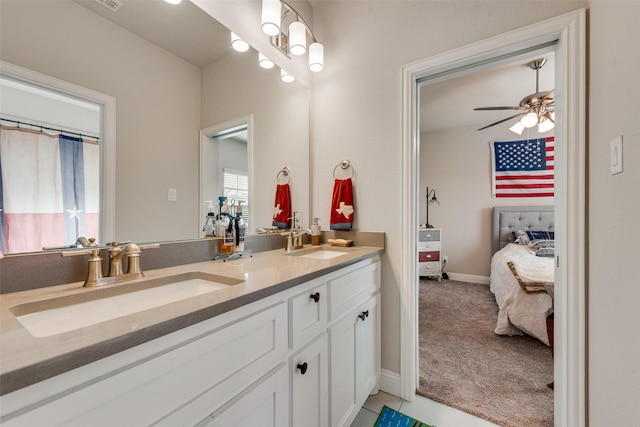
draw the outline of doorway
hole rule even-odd
[[[520,114],[521,110],[473,111],[477,107],[517,105],[524,96],[536,92],[536,79],[542,92],[554,89],[554,44],[535,51],[519,53],[476,70],[473,66],[460,73],[452,72],[432,83],[428,77],[418,81],[419,132],[418,193],[420,227],[427,222],[432,228],[419,230],[420,236],[437,236],[437,241],[425,243],[435,248],[435,253],[424,252],[425,242],[419,242],[418,294],[418,394],[486,419],[506,425],[553,425],[553,391],[546,386],[553,380],[553,361],[551,352],[545,343],[547,339],[543,317],[535,324],[541,327],[543,339],[534,334],[508,337],[494,333],[498,325],[502,334],[507,332],[498,320],[496,303],[505,304],[502,294],[498,281],[490,287],[489,280],[492,252],[491,215],[494,206],[553,205],[553,197],[492,197],[491,141],[535,141],[553,137],[553,130],[526,128],[520,136],[509,129],[520,117],[498,123],[508,117]],[[442,271],[443,281],[437,275],[424,277],[425,270],[431,272],[429,262],[421,262],[425,255],[440,259],[433,264]],[[533,59],[546,59],[546,66],[536,74],[528,65]],[[546,265],[553,270],[553,261],[547,258]],[[531,296],[537,303],[542,295]],[[425,198],[428,189],[432,195]]]
[[[563,114],[556,116],[556,140],[562,142],[556,152],[556,187],[562,195],[556,202],[555,223],[562,231],[556,237],[559,243],[556,247],[556,284],[555,303],[556,309],[555,326],[555,424],[566,426],[579,426],[585,424],[585,248],[585,137],[586,65],[585,10],[570,13],[408,65],[403,68],[403,202],[403,233],[405,237],[402,266],[401,359],[400,390],[402,399],[413,400],[418,379],[417,364],[417,261],[416,257],[418,173],[418,81],[429,76],[436,77],[442,73],[482,65],[515,53],[537,48],[551,42],[557,42],[556,55],[556,79],[557,109]]]

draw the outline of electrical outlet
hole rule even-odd
[[[443,260],[445,263],[448,262],[448,256],[443,256]]]

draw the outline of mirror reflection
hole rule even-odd
[[[258,53],[254,50],[239,54],[229,48],[230,32],[189,1],[173,6],[161,1],[125,1],[120,11],[114,12],[93,1],[55,1],[0,2],[0,57],[3,61],[114,97],[116,108],[112,129],[107,118],[102,117],[100,141],[106,143],[105,130],[114,129],[115,167],[111,177],[100,176],[103,194],[96,196],[103,210],[105,203],[114,203],[113,231],[107,235],[100,231],[100,242],[132,240],[139,243],[200,238],[207,208],[200,194],[200,146],[203,130],[240,117],[253,116],[253,143],[246,146],[251,230],[271,224],[277,172],[287,165],[291,170],[293,210],[305,212],[304,217],[309,219],[309,150],[308,89],[297,82],[285,84],[279,79],[278,69],[264,70],[258,66]],[[220,32],[215,36],[223,46],[221,55],[213,57],[211,27]],[[104,183],[108,178],[115,181],[114,195],[104,197]]]

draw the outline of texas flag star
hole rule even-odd
[[[79,219],[79,214],[84,211],[82,210],[78,210],[77,207],[73,206],[75,207],[71,210],[66,210],[70,215],[69,214],[69,219],[75,219],[73,218]]]

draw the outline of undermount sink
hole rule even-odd
[[[332,259],[340,256],[348,254],[348,252],[326,248],[314,248],[310,249],[304,249],[299,251],[287,253],[285,255],[301,258],[324,260]]]
[[[171,276],[125,283],[76,294],[23,304],[11,307],[11,311],[19,322],[35,337],[44,337],[60,334],[157,307],[222,289],[244,282],[242,280],[229,277],[197,272],[191,272]]]

